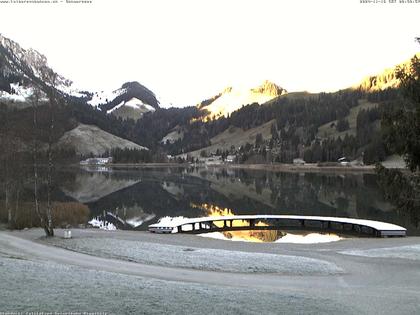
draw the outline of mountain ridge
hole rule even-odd
[[[61,110],[60,136],[79,124],[95,125],[110,133],[156,151],[160,150],[173,155],[204,149],[213,150],[220,134],[225,133],[225,143],[218,150],[240,155],[242,163],[256,154],[263,156],[267,161],[290,162],[297,157],[314,161],[335,160],[339,155],[359,156],[366,151],[370,162],[376,151],[381,151],[381,159],[386,149],[381,142],[382,132],[378,122],[386,106],[401,106],[401,96],[398,92],[399,82],[396,76],[396,67],[366,78],[356,85],[333,93],[310,93],[302,92],[292,93],[270,81],[264,81],[261,85],[251,88],[228,87],[216,95],[188,108],[159,108],[159,102],[153,92],[138,82],[126,82],[119,89],[109,92],[93,92],[72,90],[72,82],[56,73],[48,66],[46,57],[33,50],[24,50],[16,43],[1,36],[0,55],[0,95],[1,104],[6,93],[10,98],[17,91],[24,102],[29,99],[33,88],[40,87],[43,91],[42,99],[55,92],[69,101],[74,110]],[[240,132],[253,134],[251,138],[239,139]],[[410,62],[399,64],[405,70],[409,70]],[[31,108],[26,113],[26,122],[30,121]],[[44,117],[48,117],[48,108],[44,108]],[[32,139],[29,133],[26,140]],[[43,126],[48,125],[48,118]],[[228,143],[227,138],[234,139]]]
[[[97,142],[102,142],[102,147],[83,145],[86,141],[82,141],[78,138],[68,136],[65,140],[65,146],[61,146],[60,150],[75,147],[75,152],[82,155],[89,155],[88,151],[95,154],[101,154],[114,148],[134,148],[138,150],[148,150],[144,146],[128,141],[129,136],[125,132],[121,122],[116,119],[107,118],[107,116],[114,116],[113,112],[108,115],[107,110],[87,103],[93,98],[93,93],[75,89],[72,81],[57,73],[48,66],[47,57],[33,49],[25,49],[12,40],[0,34],[0,114],[6,129],[2,130],[7,137],[14,138],[20,141],[20,147],[31,147],[33,140],[31,133],[36,133],[39,141],[44,149],[50,127],[49,123],[54,115],[54,131],[51,136],[55,149],[65,136],[76,132],[80,137],[84,132],[77,133],[75,126],[82,125],[96,124],[89,130],[91,137],[98,136]],[[130,109],[139,112],[140,117],[146,112],[154,111],[160,106],[153,92],[137,82],[127,82],[122,85],[118,98],[109,100],[106,105],[112,105],[118,101],[125,103],[140,98],[153,104],[138,108],[132,105]],[[30,108],[36,103],[37,122],[35,126],[33,120],[35,111]],[[78,146],[84,147],[82,151]],[[51,107],[46,105],[50,103]]]
[[[387,68],[382,71],[378,73],[373,75],[367,76],[361,80],[362,81],[357,84],[352,88],[364,90],[363,91],[367,92],[374,92],[384,90],[388,88],[398,88],[400,84],[400,80],[397,77],[397,70],[400,69],[405,72],[408,71],[411,64],[411,58],[407,60],[392,67]],[[420,59],[420,52],[413,56]]]
[[[197,105],[198,108],[206,112],[205,120],[221,117],[226,117],[243,106],[255,103],[262,104],[274,98],[287,93],[285,89],[272,82],[266,80],[256,87],[250,88],[244,88],[228,87],[218,94],[210,98],[205,100]]]
[[[106,112],[117,106],[123,102],[127,102],[134,98],[139,100],[155,109],[159,109],[159,102],[152,91],[138,82],[134,81],[124,83],[120,88],[109,93],[102,92],[102,97],[100,92],[92,92],[75,88],[72,81],[57,73],[48,66],[47,57],[32,48],[26,49],[22,48],[19,44],[8,38],[0,34],[0,100],[9,101],[13,104],[15,100],[21,103],[29,102],[29,98],[34,94],[34,87],[41,90],[41,98],[46,99],[48,94],[54,93],[65,99],[74,99],[98,108],[103,111]],[[112,98],[108,99],[107,95],[112,95]]]

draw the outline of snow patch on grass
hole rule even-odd
[[[105,222],[102,220],[97,219],[99,218],[93,218],[92,220],[88,221],[89,224],[96,228],[102,229],[103,230],[114,231],[117,229],[115,225],[109,222]]]
[[[385,258],[397,258],[413,260],[420,260],[420,244],[418,245],[413,245],[393,247],[383,248],[379,248],[363,250],[352,250],[342,251],[339,253],[346,255],[360,256],[364,257]]]
[[[100,106],[98,105],[104,104],[110,102],[119,96],[126,92],[126,89],[121,88],[116,90],[110,91],[105,91],[95,92],[92,97],[92,99],[87,103],[95,107]]]
[[[305,244],[312,244],[333,242],[341,240],[342,238],[335,234],[331,234],[311,233],[304,235],[285,233],[287,234],[274,242],[277,243],[282,243]],[[213,232],[209,233],[198,234],[198,236],[230,241],[242,241],[246,242],[248,240],[241,238],[228,238],[221,232]]]
[[[338,241],[342,239],[342,238],[335,234],[327,234],[315,233],[311,233],[304,235],[295,234],[287,233],[287,234],[276,241],[274,242],[277,243],[283,243],[306,244],[310,244],[325,243]]]
[[[22,86],[17,83],[12,83],[14,84],[10,84],[13,93],[8,93],[4,91],[0,91],[0,99],[17,102],[24,102],[28,101],[29,97],[33,95],[34,91],[33,88],[27,87]]]

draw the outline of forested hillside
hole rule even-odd
[[[290,93],[273,83],[266,81],[261,86],[243,91],[229,88],[195,106],[179,108],[160,108],[159,103],[153,92],[137,82],[130,82],[110,93],[73,90],[71,82],[48,67],[46,57],[34,50],[24,50],[16,43],[0,35],[0,130],[2,138],[10,140],[16,152],[30,152],[35,138],[40,144],[40,150],[48,143],[54,143],[80,125],[93,125],[110,134],[132,142],[131,149],[135,144],[151,149],[149,153],[133,154],[133,162],[152,161],[154,156],[173,155],[183,159],[188,159],[212,155],[234,155],[238,163],[269,163],[273,162],[290,163],[297,158],[310,162],[335,162],[342,157],[370,164],[380,161],[395,152],[384,144],[384,139],[387,135],[387,128],[381,125],[381,119],[386,113],[396,111],[402,105],[396,68],[388,69],[378,75],[368,77],[353,87],[336,92],[311,94],[306,92]],[[77,143],[66,142],[65,147],[54,147],[70,159],[83,158],[75,155]],[[409,71],[410,61],[399,65],[400,71]],[[109,147],[107,154],[115,147]],[[124,150],[125,145],[118,148]]]
[[[165,146],[173,155],[200,149],[200,143],[204,149],[212,143],[212,138],[224,131],[232,125],[245,131],[258,127],[272,120],[271,138],[264,140],[257,136],[254,142],[244,147],[233,147],[229,150],[229,154],[239,154],[243,162],[253,155],[260,155],[263,161],[270,162],[291,162],[295,158],[303,158],[306,162],[335,161],[343,155],[353,159],[363,157],[366,163],[372,163],[381,160],[388,154],[382,144],[382,132],[379,121],[384,111],[389,110],[398,105],[399,97],[397,89],[388,89],[384,91],[372,92],[365,92],[361,90],[346,90],[335,93],[321,93],[316,95],[297,97],[282,96],[264,105],[251,104],[233,112],[230,116],[207,122],[195,121],[184,126],[184,138],[173,143]],[[193,143],[187,140],[192,138],[196,139]],[[217,152],[205,152],[208,154]]]

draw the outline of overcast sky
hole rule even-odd
[[[139,81],[157,94],[166,105],[172,103],[179,106],[192,105],[219,92],[226,86],[256,85],[267,78],[290,91],[331,91],[350,86],[361,80],[364,76],[375,73],[411,57],[420,47],[414,40],[414,36],[420,36],[420,3],[415,4],[383,3],[361,4],[359,0],[116,0],[94,0],[93,4],[0,4],[0,32],[21,44],[25,48],[31,47],[46,55],[51,67],[83,88],[95,90],[116,89],[127,81]]]

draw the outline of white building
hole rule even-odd
[[[298,165],[305,165],[305,161],[303,159],[299,158],[295,158],[294,160],[293,158],[293,164]]]
[[[341,165],[346,166],[348,166],[350,163],[349,159],[346,158],[346,157],[342,157],[338,159],[338,161]]]
[[[111,163],[112,163],[112,157],[109,157],[105,158],[89,158],[85,160],[80,161],[80,164],[83,165],[105,165]]]

